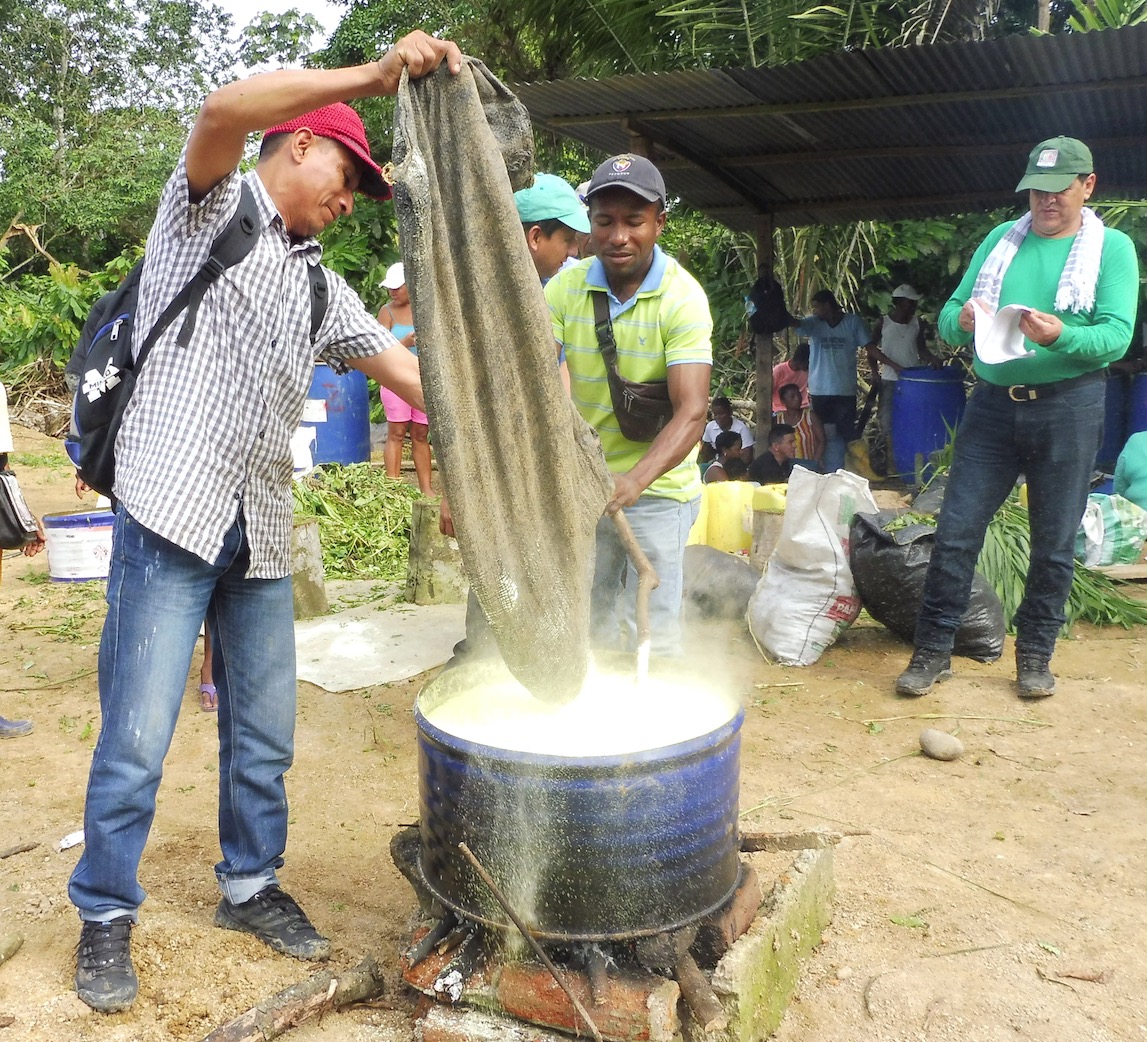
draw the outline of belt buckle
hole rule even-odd
[[[1039,396],[1037,388],[1024,385],[1010,385],[1007,389],[1008,395],[1011,400],[1018,403],[1027,402],[1037,400]]]

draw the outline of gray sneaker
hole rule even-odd
[[[950,666],[950,654],[926,649],[915,649],[907,669],[898,677],[895,690],[898,695],[905,697],[918,697],[928,693],[936,683],[945,681],[953,675]]]
[[[1050,656],[1038,653],[1016,650],[1016,670],[1019,697],[1026,699],[1039,699],[1048,697],[1054,694],[1056,681],[1049,667]]]
[[[331,948],[329,940],[318,933],[297,903],[276,884],[271,884],[247,901],[238,904],[222,899],[215,913],[214,922],[219,927],[252,934],[276,951],[304,961],[326,961],[329,957]]]
[[[130,916],[121,916],[107,923],[84,921],[77,950],[76,989],[78,997],[93,1009],[106,1013],[122,1011],[130,1007],[137,996],[138,981],[132,962],[130,950],[130,933],[134,924]]]

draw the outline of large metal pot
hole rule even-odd
[[[559,940],[604,940],[652,934],[681,927],[720,907],[736,888],[740,872],[737,836],[740,729],[745,713],[735,700],[697,684],[696,697],[725,699],[729,717],[722,726],[673,745],[620,755],[577,758],[521,752],[470,742],[439,729],[426,719],[436,706],[460,692],[491,681],[495,673],[513,683],[501,662],[464,665],[440,675],[421,692],[415,710],[419,741],[421,868],[426,885],[443,903],[471,919],[506,928],[506,915],[457,847],[463,840],[493,876],[513,907],[540,937]],[[620,657],[608,665],[632,669],[632,658]],[[681,667],[672,665],[669,677],[681,682]]]

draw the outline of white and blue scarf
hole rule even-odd
[[[1054,305],[1055,311],[1077,313],[1091,311],[1095,304],[1096,288],[1104,239],[1104,225],[1091,208],[1083,207],[1081,228],[1075,237],[1058,284]],[[980,268],[971,297],[982,299],[993,313],[998,309],[1003,277],[1033,224],[1030,212],[1019,219],[997,243]]]

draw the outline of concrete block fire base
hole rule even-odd
[[[686,1023],[686,1036],[693,1042],[756,1042],[769,1036],[779,1025],[799,982],[801,962],[820,942],[824,928],[830,923],[834,891],[833,872],[833,847],[802,851],[764,899],[758,917],[749,929],[722,958],[713,973],[711,983],[729,1018],[729,1028],[718,1035],[690,1031]]]
[[[758,1042],[768,1037],[780,1023],[798,984],[802,959],[820,942],[823,930],[831,920],[833,889],[833,848],[802,850],[760,903],[751,925],[723,955],[711,974],[712,987],[728,1016],[727,1030],[705,1033],[692,1023],[675,982],[653,976],[622,975],[611,979],[608,1010],[591,1005],[588,986],[578,973],[566,972],[567,980],[594,1017],[604,1038],[620,1042]],[[467,986],[460,1005],[450,1006],[424,1001],[424,1010],[416,1025],[416,1042],[568,1042],[569,1035],[525,1021],[534,1020],[575,1033],[580,1023],[571,1005],[540,964],[507,964],[489,976],[481,972]],[[421,966],[405,977],[411,987],[424,991],[434,966]],[[579,1034],[589,1037],[583,1025]]]

